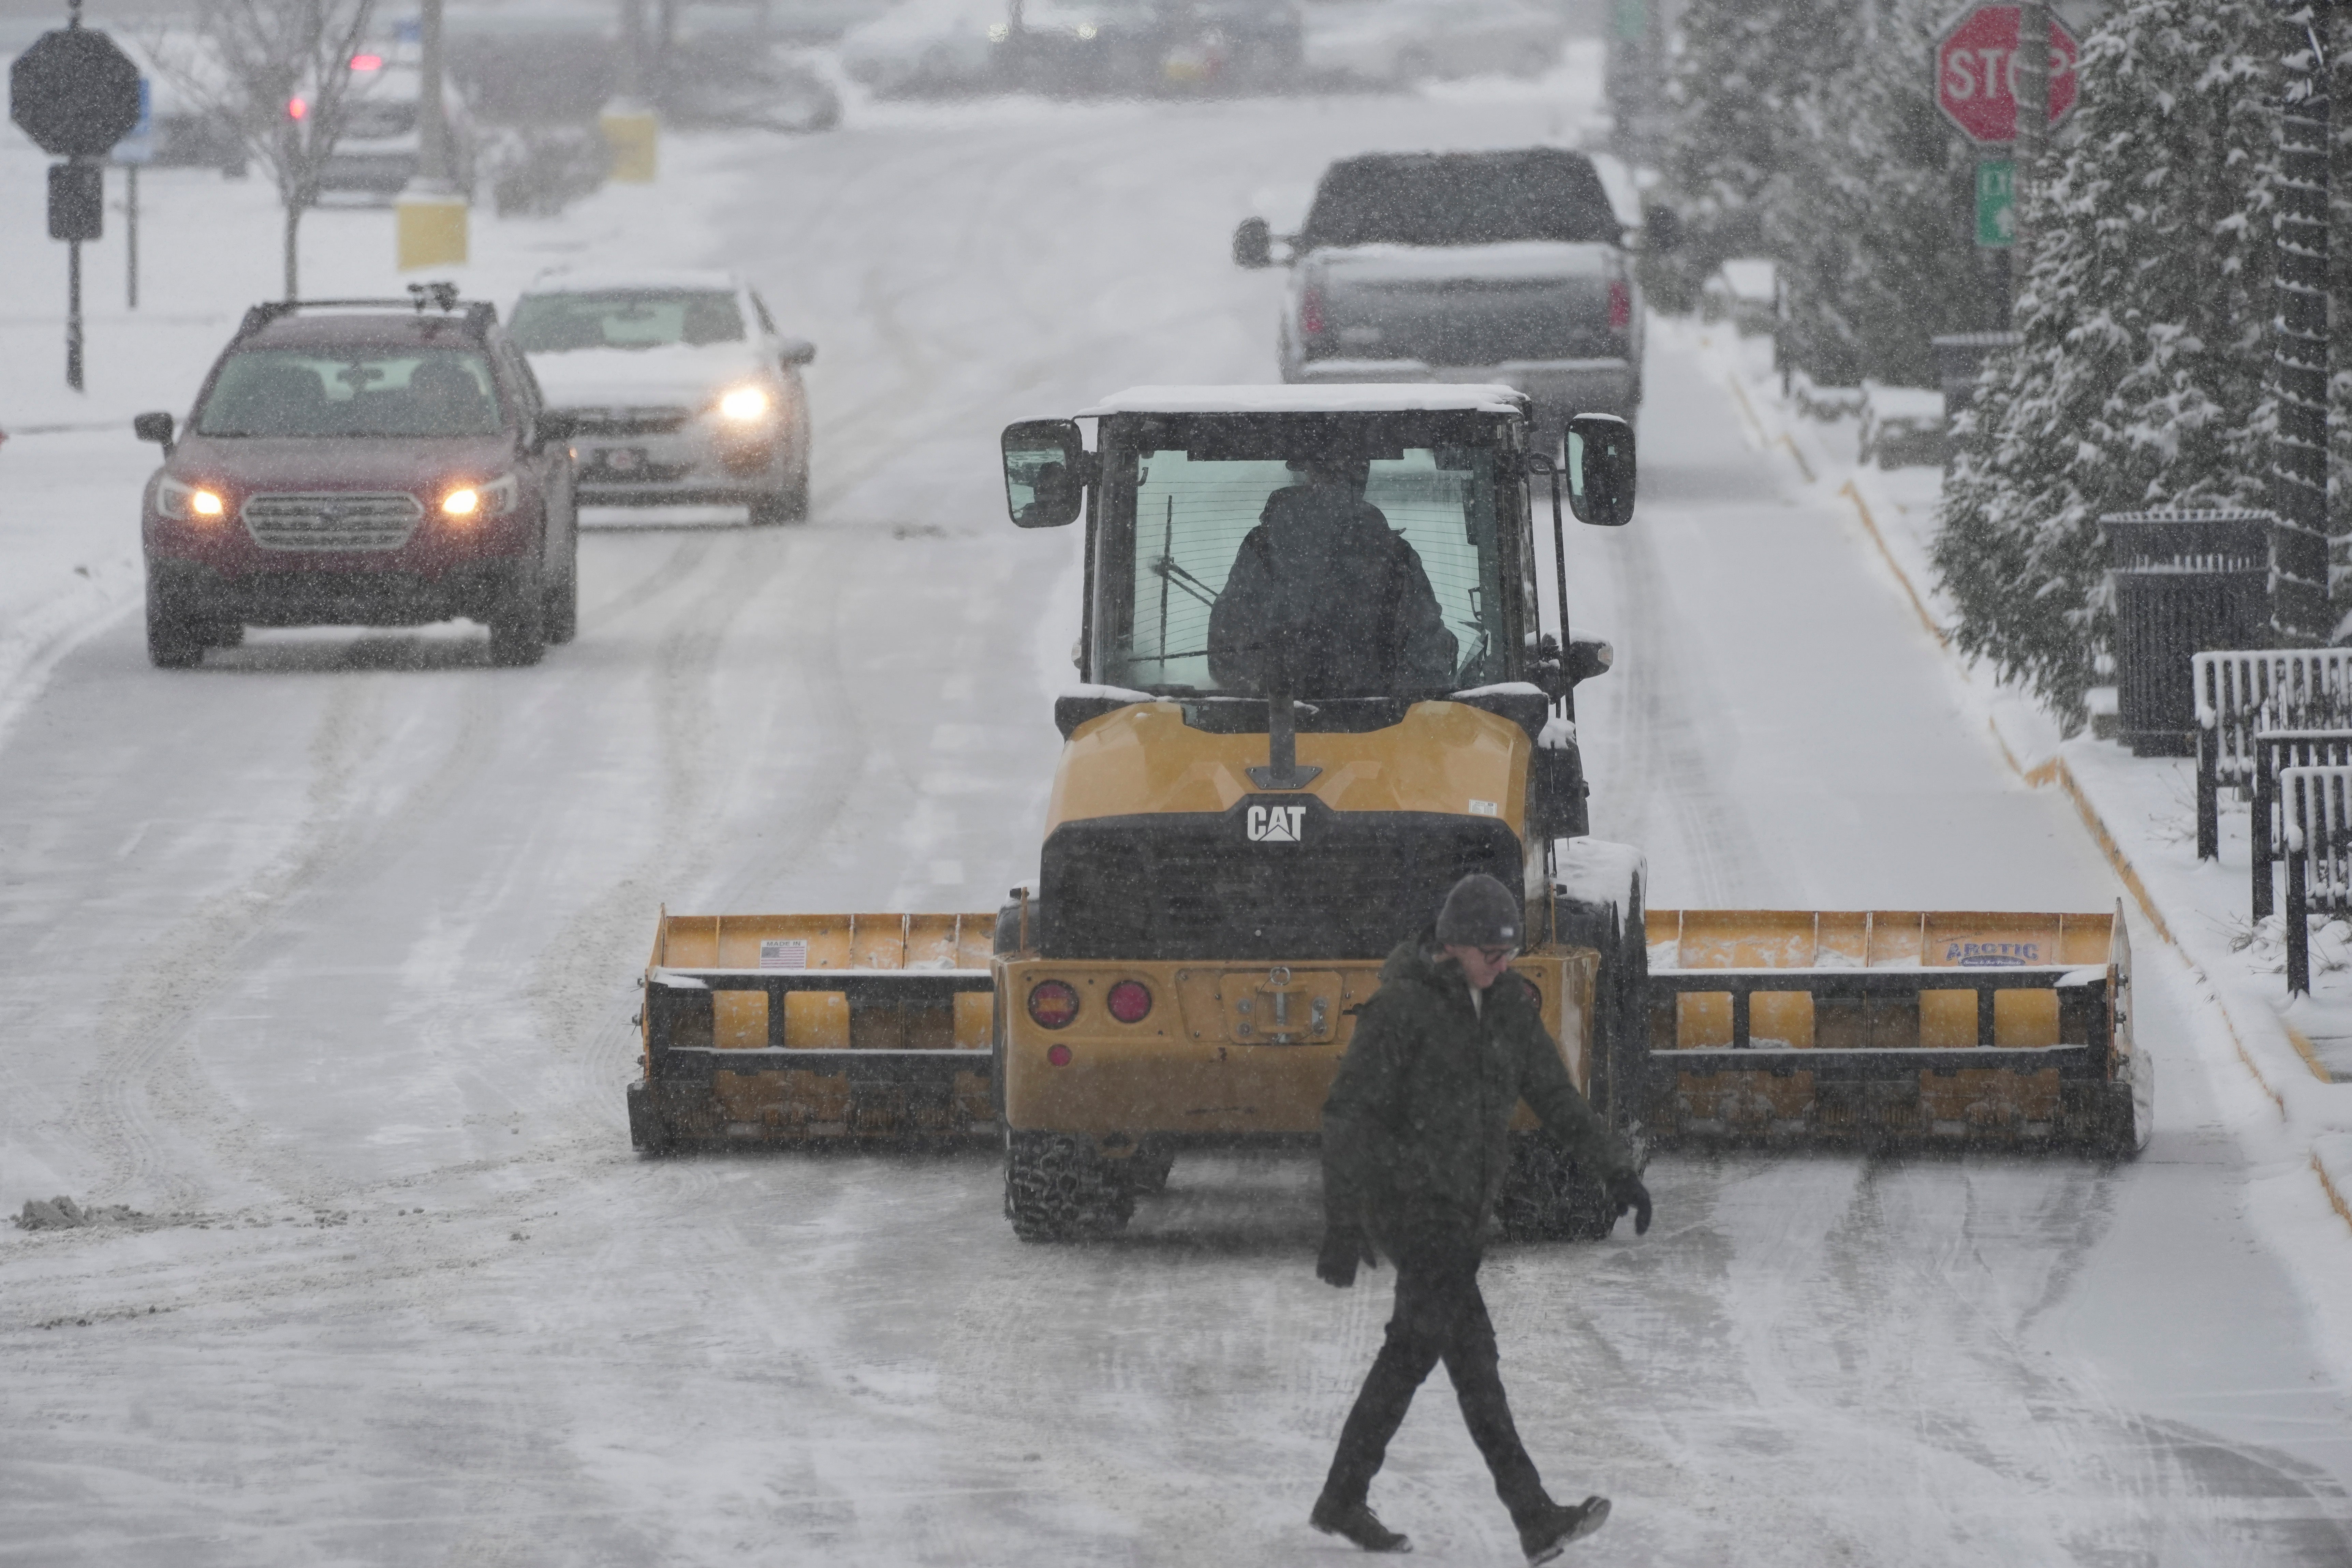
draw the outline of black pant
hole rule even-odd
[[[1395,1304],[1383,1343],[1346,1422],[1325,1487],[1325,1497],[1344,1504],[1362,1502],[1420,1385],[1441,1359],[1449,1372],[1466,1426],[1494,1477],[1496,1492],[1517,1523],[1527,1523],[1551,1503],[1516,1430],[1500,1376],[1496,1337],[1475,1278],[1482,1259],[1476,1244],[1465,1238],[1409,1243],[1398,1249]]]

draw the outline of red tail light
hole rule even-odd
[[[1318,287],[1309,287],[1303,292],[1299,315],[1300,332],[1307,337],[1319,337],[1325,330],[1322,296]]]
[[[1143,984],[1130,979],[1115,984],[1108,993],[1107,1006],[1113,1018],[1123,1024],[1134,1024],[1142,1021],[1151,1010],[1153,999],[1150,991]]]
[[[1027,999],[1027,1009],[1034,1021],[1045,1029],[1062,1029],[1073,1022],[1079,1012],[1079,997],[1074,988],[1060,980],[1045,980],[1034,987]]]
[[[1621,279],[1611,282],[1609,292],[1609,327],[1613,331],[1624,331],[1630,327],[1632,317],[1632,293],[1630,286],[1625,280]]]

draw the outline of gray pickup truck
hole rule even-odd
[[[1607,413],[1633,420],[1642,397],[1643,310],[1628,236],[1589,157],[1565,149],[1534,148],[1502,152],[1362,155],[1336,162],[1323,174],[1301,233],[1276,237],[1263,218],[1246,219],[1234,235],[1234,259],[1244,267],[1273,266],[1279,237],[1293,272],[1279,334],[1280,371],[1285,382],[1499,382],[1528,393],[1539,423],[1555,429],[1573,413]],[[1662,240],[1672,219],[1652,224]]]

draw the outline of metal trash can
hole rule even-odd
[[[2115,596],[2119,737],[2137,757],[2195,755],[2195,723],[2191,655],[2209,651],[2310,645],[2320,639],[2326,607],[2326,540],[2261,510],[2214,510],[2116,514],[2102,517]]]

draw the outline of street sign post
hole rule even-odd
[[[67,379],[69,389],[83,390],[83,366],[79,246],[83,238],[98,236],[102,220],[103,159],[139,122],[142,111],[141,78],[136,65],[105,35],[81,27],[80,0],[71,0],[68,27],[46,33],[13,62],[10,72],[10,117],[43,151],[68,162],[50,169],[50,233],[68,242],[68,312],[67,327]]]
[[[1977,162],[1975,243],[1982,249],[2008,248],[2015,244],[2014,162],[2005,158],[1985,158]]]
[[[1965,12],[1943,35],[1937,48],[1937,96],[1939,109],[1962,132],[1979,144],[2008,145],[2015,141],[2017,125],[2016,68],[2021,7],[2015,5],[1987,4]],[[2050,17],[2047,89],[2047,123],[2056,126],[2070,113],[2075,102],[2077,40],[2054,13]]]

